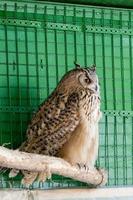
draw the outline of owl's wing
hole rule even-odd
[[[38,131],[41,131],[37,129],[40,129],[38,128],[43,129],[43,132],[47,131],[47,127],[45,126],[49,120],[58,116],[60,112],[60,109],[56,107],[56,103],[53,99],[53,98],[50,97],[40,105],[38,111],[33,115],[31,120],[27,128],[26,135],[29,138],[31,138],[35,136],[36,135],[38,135]],[[55,96],[54,94],[53,96]]]
[[[64,109],[61,109],[59,114],[53,118],[49,116],[45,116],[45,120],[43,121],[44,120],[41,121],[42,114],[41,113],[36,115],[36,122],[32,125],[31,126],[32,129],[34,129],[35,134],[32,134],[32,137],[29,137],[26,142],[24,142],[20,148],[21,151],[25,151],[27,152],[43,154],[48,155],[56,155],[61,147],[62,147],[70,137],[72,133],[79,123],[79,97],[77,93],[72,93],[67,99]]]

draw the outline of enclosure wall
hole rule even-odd
[[[133,11],[129,10],[119,9],[72,5],[67,4],[35,3],[28,3],[21,1],[1,1],[0,2],[0,145],[7,144],[9,148],[17,148],[25,138],[25,131],[32,114],[36,110],[38,106],[53,90],[62,76],[69,70],[74,68],[74,60],[84,66],[89,66],[96,63],[97,72],[100,80],[103,117],[100,123],[100,147],[97,165],[106,168],[109,173],[108,185],[129,185],[133,184],[133,162],[132,158],[133,148],[133,93],[133,19]],[[86,186],[81,183],[70,180],[62,177],[54,176],[53,180],[38,186],[42,187],[69,186]],[[19,187],[19,178],[13,180],[4,175],[1,175],[0,187]]]

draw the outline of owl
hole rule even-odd
[[[94,167],[96,159],[97,159],[99,142],[99,136],[98,123],[100,119],[101,115],[100,106],[100,93],[98,77],[96,73],[96,67],[86,67],[82,68],[77,63],[75,68],[65,74],[60,81],[56,88],[48,98],[48,99],[43,102],[36,113],[33,117],[29,125],[26,133],[27,137],[26,141],[20,146],[19,151],[60,157],[68,162],[72,165],[84,166],[90,169]],[[42,182],[45,178],[45,173],[30,172],[23,170],[22,172],[24,176],[23,180],[23,184],[29,185],[37,178]],[[14,176],[19,172],[11,169],[10,176]]]

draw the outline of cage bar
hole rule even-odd
[[[0,1],[0,42],[5,45],[0,45],[0,139],[1,145],[5,143],[11,143],[10,147],[17,148],[25,138],[26,128],[31,117],[39,105],[43,98],[48,96],[66,71],[75,67],[73,63],[75,61],[82,65],[88,65],[96,64],[98,76],[99,76],[101,87],[102,105],[103,117],[100,122],[100,142],[99,155],[97,163],[98,166],[105,168],[109,171],[108,186],[121,185],[128,185],[133,184],[133,161],[132,156],[133,134],[133,85],[132,81],[133,77],[133,65],[132,60],[133,54],[132,45],[133,41],[132,20],[133,11],[130,10],[94,7],[64,4],[55,4],[30,2]],[[71,187],[89,187],[86,185],[70,179],[58,176],[53,176],[51,181],[39,185],[40,188]],[[20,177],[13,180],[8,179],[7,175],[2,174],[1,179],[0,187],[10,187],[10,183],[14,187],[22,187],[20,183]],[[37,181],[31,188],[38,188]],[[39,44],[44,42],[44,48]],[[53,55],[54,61],[50,62]]]

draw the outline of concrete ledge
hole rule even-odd
[[[109,188],[89,189],[61,189],[41,190],[19,190],[11,189],[1,189],[0,192],[0,200],[45,200],[70,200],[106,200],[104,199],[113,200],[133,200],[133,187],[123,187],[121,188]]]

